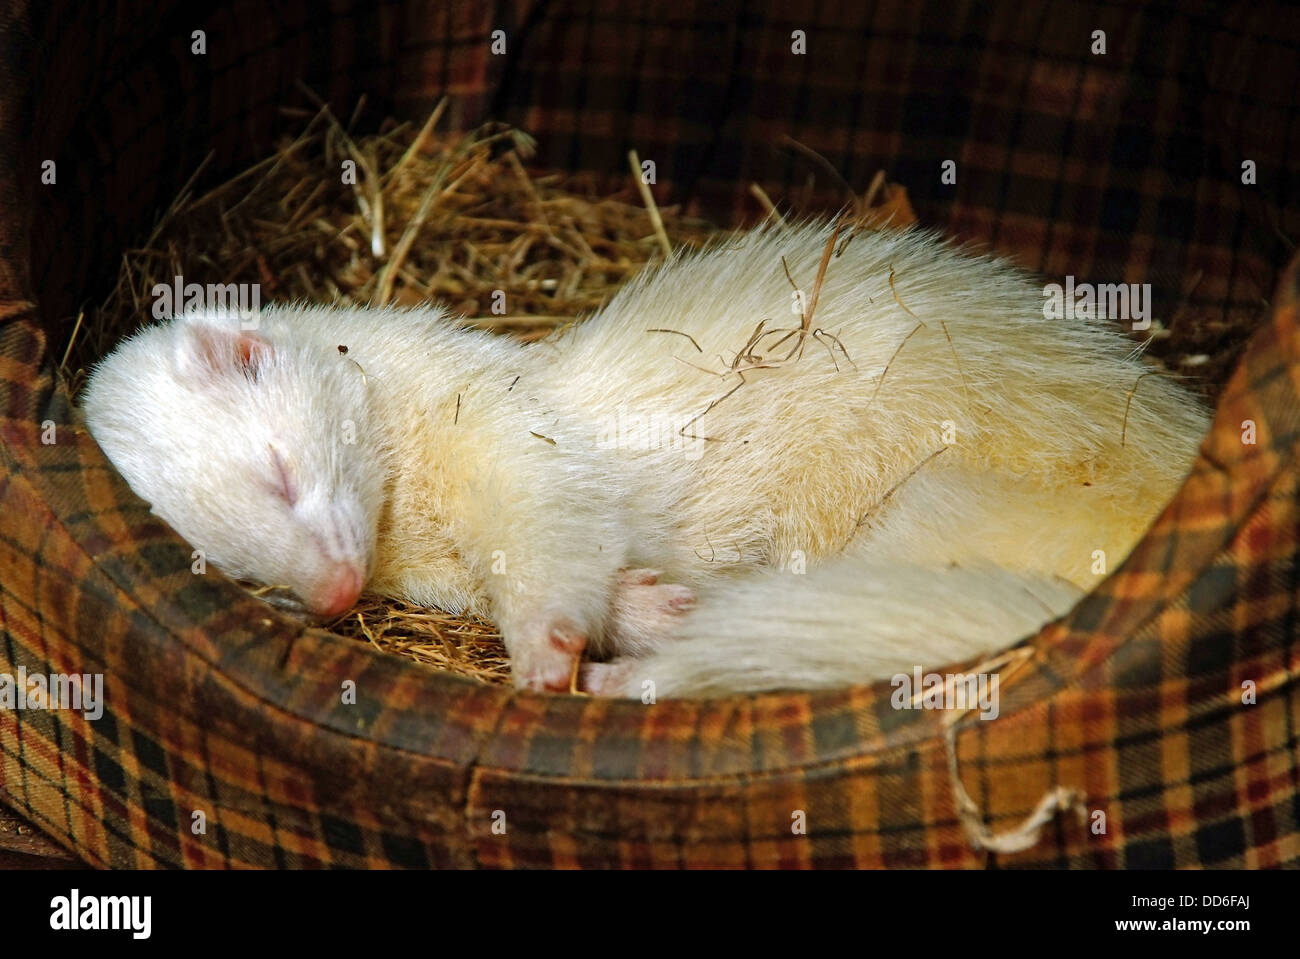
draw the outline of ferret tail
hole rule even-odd
[[[702,697],[778,689],[834,688],[880,680],[921,667],[928,670],[1003,650],[1068,611],[1083,591],[1063,580],[995,567],[905,565],[851,554],[801,575],[770,571],[706,588],[674,637],[646,657],[589,666],[587,685],[594,692],[638,698]]]

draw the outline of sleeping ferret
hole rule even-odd
[[[331,618],[345,612],[363,591],[494,619],[503,634],[518,687],[566,691],[585,653],[578,687],[597,694],[678,696],[847,685],[1000,650],[1055,618],[1122,560],[1184,478],[1209,419],[1199,400],[1169,376],[1151,376],[1135,345],[1107,320],[1045,318],[1043,284],[1005,262],[956,250],[925,231],[836,233],[829,223],[761,228],[642,273],[588,320],[532,345],[468,328],[441,309],[341,309],[295,305],[268,307],[246,323],[231,313],[203,312],[148,327],[125,341],[95,369],[83,399],[88,428],[132,488],[225,574],[289,588],[306,611]]]

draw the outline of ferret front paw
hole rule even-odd
[[[512,677],[516,688],[548,692],[569,692],[573,688],[580,659],[587,643],[587,636],[572,620],[562,615],[552,615],[538,619],[524,628],[518,641],[510,644]]]
[[[637,656],[647,654],[671,638],[681,618],[695,603],[695,594],[688,586],[658,582],[659,572],[651,569],[634,569],[620,571],[611,604],[606,638],[619,655]]]

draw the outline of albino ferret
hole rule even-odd
[[[341,615],[363,591],[494,619],[503,634],[518,687],[566,691],[585,652],[579,687],[606,695],[680,696],[847,685],[1003,649],[1059,615],[1124,557],[1186,474],[1209,418],[1196,397],[1169,377],[1150,376],[1133,343],[1107,321],[1045,319],[1043,284],[1001,260],[961,252],[922,231],[839,234],[825,222],[759,229],[644,272],[590,319],[534,345],[466,328],[442,309],[344,309],[291,305],[263,309],[252,331],[231,314],[201,313],[147,328],[124,342],[95,369],[83,400],[88,427],[135,492],[227,575],[289,587],[309,612]]]

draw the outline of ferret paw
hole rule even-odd
[[[633,569],[620,572],[612,599],[606,636],[617,653],[631,656],[644,655],[671,638],[681,618],[695,603],[695,594],[687,585],[658,583],[659,572],[651,569]]]
[[[584,663],[581,668],[579,683],[580,691],[596,696],[615,698],[628,698],[634,696],[636,660],[617,660],[607,663]]]
[[[517,688],[546,692],[570,692],[574,687],[579,663],[587,642],[587,635],[569,619],[562,616],[551,616],[537,621],[522,631],[521,642],[514,643],[511,652],[513,681]]]

